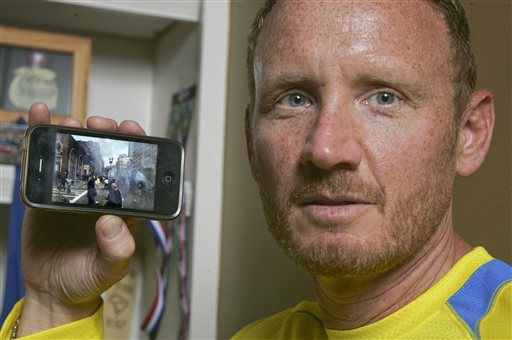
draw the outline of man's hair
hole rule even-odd
[[[457,115],[461,114],[466,107],[470,97],[475,87],[477,73],[473,53],[470,42],[470,31],[464,8],[459,0],[426,0],[437,11],[443,16],[446,25],[451,39],[452,49],[451,61],[454,72],[452,81],[454,88],[454,104]],[[255,96],[254,57],[258,38],[268,16],[277,0],[266,0],[265,4],[259,11],[256,16],[248,36],[247,63],[248,79],[248,83],[251,100],[251,104],[254,104]]]

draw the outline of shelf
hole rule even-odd
[[[123,12],[171,19],[192,22],[198,22],[200,10],[201,1],[197,0],[179,1],[139,1],[135,0],[115,1],[91,0],[48,0],[52,2],[79,5],[89,7],[114,11],[117,13]]]
[[[200,2],[196,1],[114,1],[52,1],[34,0],[29,2],[23,1],[2,1],[0,5],[0,22],[7,25],[11,24],[22,25],[29,27],[51,27],[57,30],[63,30],[83,32],[108,34],[133,38],[150,39],[154,38],[177,21],[188,22],[199,22]]]

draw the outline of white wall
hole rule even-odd
[[[153,105],[150,123],[150,128],[153,134],[159,136],[165,136],[171,108],[172,95],[176,92],[189,87],[197,83],[198,76],[199,40],[197,24],[182,24],[175,24],[167,31],[159,37],[154,50],[154,77],[152,85],[153,91],[153,95],[152,99]]]
[[[149,40],[143,40],[122,38],[102,35],[94,35],[89,80],[87,115],[103,115],[120,121],[125,120],[137,120],[150,134],[150,116],[152,108],[153,68],[153,43]]]

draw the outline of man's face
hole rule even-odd
[[[417,252],[428,242],[451,226],[451,202],[455,172],[456,123],[453,102],[452,73],[449,36],[442,18],[425,2],[280,1],[275,5],[259,38],[255,54],[255,101],[247,120],[247,137],[252,171],[259,185],[266,217],[271,231],[288,255],[310,272],[320,275],[362,275],[387,271]]]

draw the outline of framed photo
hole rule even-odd
[[[185,146],[186,146],[187,139],[194,109],[196,92],[196,86],[194,85],[190,87],[176,92],[172,97],[171,109],[167,131],[167,137],[180,142]]]
[[[8,27],[0,25],[0,123],[15,121],[21,117],[28,119],[28,110],[34,102],[44,102],[50,109],[52,123],[57,123],[65,117],[72,117],[84,122],[86,113],[86,104],[88,77],[91,49],[91,42],[89,38]]]

